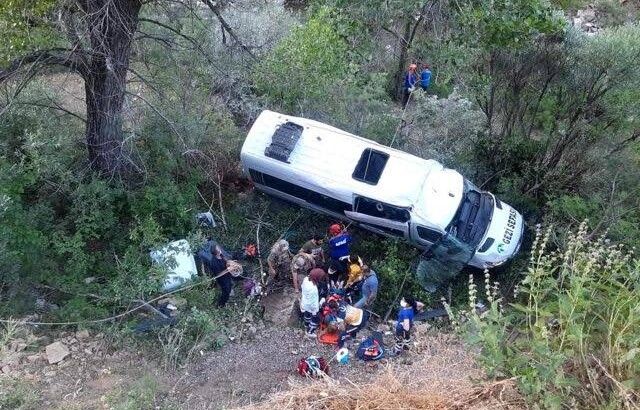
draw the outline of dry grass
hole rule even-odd
[[[381,371],[373,377],[362,376],[369,381],[323,379],[317,380],[292,379],[288,390],[277,393],[264,402],[247,407],[252,409],[331,410],[444,409],[519,409],[526,408],[516,389],[514,379],[480,385],[473,383],[472,379],[481,377],[482,373],[474,364],[472,353],[454,337],[446,334],[428,335],[421,333],[416,338],[415,349],[408,357],[389,360]]]
[[[290,390],[273,395],[270,399],[256,406],[252,404],[251,409],[342,410],[425,409],[427,410],[462,409],[519,409],[525,407],[516,392],[514,380],[510,379],[478,387],[471,386],[469,380],[459,380],[456,384],[450,380],[441,380],[425,378],[417,374],[414,366],[408,369],[401,369],[400,366],[388,365],[383,373],[370,382],[363,384],[357,384],[351,381],[338,381],[328,378],[321,380],[306,381],[300,380],[290,383]]]

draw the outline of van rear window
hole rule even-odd
[[[389,157],[390,156],[386,153],[367,148],[363,152],[360,159],[357,164],[352,176],[356,180],[370,184],[375,185],[377,184],[385,167]]]

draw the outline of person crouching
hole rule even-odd
[[[328,333],[339,332],[339,337],[337,345],[338,349],[343,347],[347,340],[355,338],[359,330],[363,329],[366,325],[370,316],[369,312],[355,307],[343,302],[339,302],[335,300],[330,300],[326,303],[332,312],[326,316],[327,326],[321,333]]]

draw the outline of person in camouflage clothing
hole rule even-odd
[[[293,287],[296,293],[300,293],[303,278],[307,275],[309,271],[315,267],[315,261],[313,256],[310,251],[306,251],[302,249],[293,257],[293,260],[291,266],[292,279]]]
[[[283,239],[279,239],[272,247],[269,255],[267,259],[269,270],[269,278],[267,284],[271,284],[276,277],[280,278],[280,279],[289,277],[291,270],[292,255],[289,249],[289,243]]]

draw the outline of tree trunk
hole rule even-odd
[[[92,169],[100,175],[109,175],[125,171],[130,161],[123,155],[123,126],[122,112],[126,89],[126,79],[132,42],[138,23],[138,16],[142,4],[140,0],[87,0],[84,5],[88,20],[92,52],[88,64],[88,69],[84,74],[87,118],[86,127],[86,140],[89,159]]]
[[[403,36],[400,40],[400,48],[401,46],[396,72],[394,79],[393,95],[397,101],[402,101],[404,89],[404,76],[406,69],[407,71],[408,51],[410,46],[409,39],[411,35],[411,19],[407,19],[404,27]]]

